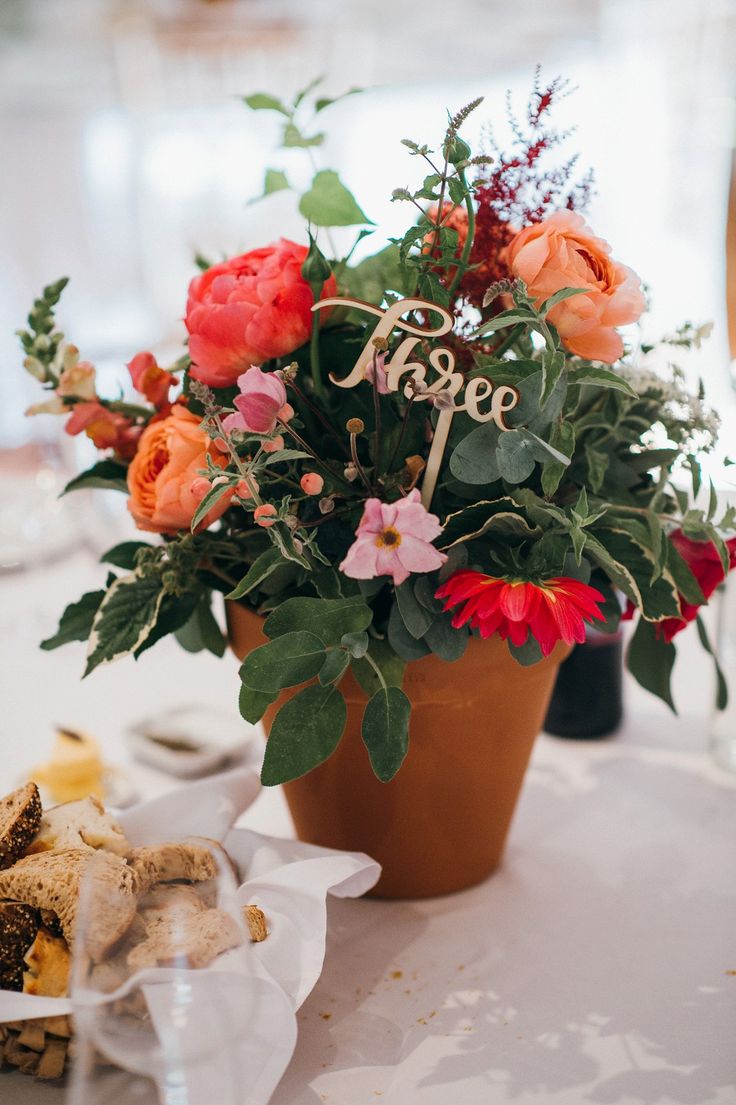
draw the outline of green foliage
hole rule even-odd
[[[410,701],[398,687],[378,688],[367,704],[362,721],[362,738],[367,748],[374,773],[383,782],[389,782],[399,769],[408,751],[409,733]]]
[[[78,601],[68,605],[62,616],[56,633],[42,642],[40,646],[43,650],[49,651],[72,641],[86,640],[90,634],[96,613],[106,594],[104,590],[85,593]]]
[[[305,597],[296,597],[288,599],[269,615],[264,624],[264,631],[270,638],[276,638],[284,634],[302,630],[310,632],[318,637],[324,645],[340,645],[343,635],[354,633],[367,629],[372,620],[372,611],[360,595],[347,598],[331,600]]]
[[[640,617],[627,651],[627,665],[632,674],[642,687],[659,697],[676,713],[670,685],[672,671],[676,654],[674,645],[658,638],[656,626]]]
[[[300,198],[299,211],[309,222],[319,227],[344,226],[370,224],[371,220],[365,215],[352,194],[341,181],[337,173],[331,170],[321,170],[315,174],[310,189]]]
[[[344,730],[347,713],[344,697],[335,686],[314,684],[304,689],[282,706],[274,720],[266,747],[261,779],[265,786],[277,785],[302,776],[326,760],[335,751]]]
[[[113,460],[107,459],[97,462],[91,467],[68,482],[61,493],[63,495],[75,490],[92,488],[128,492],[127,477],[127,469],[125,465]]]
[[[154,628],[164,595],[161,579],[156,575],[143,576],[132,574],[117,578],[108,589],[95,615],[89,636],[89,646],[85,676],[100,664],[109,663],[123,656],[135,653],[144,643]]]
[[[325,660],[325,648],[320,639],[312,633],[305,631],[285,632],[274,640],[254,650],[246,657],[240,670],[241,681],[252,690],[272,694],[286,687],[294,686],[307,681],[318,674]]]

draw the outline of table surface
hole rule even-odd
[[[735,1105],[733,1038],[736,1031],[736,885],[733,856],[736,822],[736,779],[713,764],[707,752],[708,671],[687,640],[677,682],[685,711],[676,720],[628,682],[626,724],[614,740],[576,743],[542,736],[537,742],[502,869],[482,885],[464,893],[424,902],[331,901],[329,939],[324,974],[299,1014],[299,1038],[292,1062],[272,1100],[274,1105],[445,1105],[450,1097],[463,1105],[573,1105],[590,1102],[614,1105]],[[100,737],[108,761],[127,764],[142,795],[154,795],[176,785],[173,779],[129,762],[123,735],[126,725],[151,711],[189,702],[236,710],[235,662],[185,654],[172,642],[159,643],[139,665],[125,660],[80,683],[82,645],[42,654],[35,644],[52,629],[63,601],[97,585],[101,570],[83,551],[49,569],[0,578],[0,638],[3,702],[0,790],[9,790],[21,774],[48,754],[53,722],[86,727]],[[7,1072],[0,1076],[0,1099],[8,1105],[58,1105],[62,1092]],[[291,835],[291,825],[279,791],[263,791],[242,822],[268,833]]]

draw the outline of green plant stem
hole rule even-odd
[[[399,436],[395,447],[387,467],[387,472],[390,473],[403,441],[408,424],[410,412],[415,396],[411,395],[408,400],[403,419]]]
[[[246,482],[251,493],[251,497],[256,506],[262,505],[262,500],[259,494],[258,488],[250,471],[250,466],[246,465],[241,458],[232,444],[227,433],[224,429],[220,415],[215,413],[211,416],[222,438],[225,442],[231,458],[237,470]],[[260,455],[260,447],[256,456]],[[243,505],[240,499],[236,496],[239,502]]]
[[[378,383],[378,350],[374,348],[373,361],[373,396],[375,433],[374,442],[375,464],[374,476],[378,480],[380,473],[380,468],[382,437],[382,430],[380,404],[380,397]]]
[[[311,336],[310,341],[310,366],[315,395],[320,399],[324,399],[324,386],[321,375],[319,348],[319,335],[320,327],[319,310],[313,311],[313,319]]]
[[[384,691],[388,691],[388,687],[380,669],[370,655],[369,651],[366,651],[363,658],[366,660],[373,669],[377,676]]]
[[[347,457],[349,453],[344,441],[331,422],[324,415],[319,409],[299,387],[294,381],[290,381],[288,385],[309,410],[321,423],[330,434],[339,444],[341,449]]]
[[[373,488],[369,479],[359,459],[357,449],[357,435],[351,432],[350,437],[350,445],[352,462],[367,490],[372,494]]]
[[[453,279],[448,289],[448,293],[450,297],[454,295],[467,268],[474,239],[475,229],[475,212],[472,195],[468,190],[465,200],[465,204],[468,216],[467,236]],[[467,182],[463,170],[458,170],[458,178],[467,192]]]
[[[278,420],[277,424],[283,432],[289,434],[298,445],[313,458],[314,462],[326,472],[331,478],[336,480],[353,492],[352,486],[343,476],[339,474],[326,462],[321,459],[310,445],[287,423]]]
[[[522,334],[525,328],[524,323],[519,323],[513,328],[509,334],[493,352],[493,356],[500,358],[509,348],[511,348]]]

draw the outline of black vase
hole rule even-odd
[[[576,739],[602,738],[614,732],[620,724],[623,716],[622,686],[623,676],[623,656],[622,635],[618,633],[611,636],[597,633],[590,635],[586,642],[576,646],[566,661],[561,665],[543,729],[552,735]]]

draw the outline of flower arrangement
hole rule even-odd
[[[736,562],[736,512],[692,506],[702,484],[698,456],[714,447],[717,420],[674,367],[664,379],[645,365],[653,347],[620,332],[646,310],[640,280],[584,222],[592,179],[574,180],[575,159],[547,167],[563,137],[550,126],[550,112],[565,83],[536,81],[524,122],[513,119],[514,145],[474,155],[459,132],[480,99],[453,115],[437,149],[409,138],[403,143],[422,180],[391,195],[411,212],[407,231],[358,263],[331,247],[332,227],[356,227],[355,246],[371,231],[369,219],[335,172],[319,168],[298,203],[307,225],[307,246],[284,239],[214,265],[201,259],[186,300],[187,351],[174,365],[161,367],[151,352],[138,352],[127,365],[138,402],[98,396],[94,370],[56,328],[54,313],[66,280],[45,287],[20,334],[27,368],[52,396],[30,411],[67,414],[66,432],[87,435],[104,456],[66,488],[119,488],[138,528],[162,539],[126,542],[107,551],[108,583],[69,606],[45,649],[88,638],[87,669],[144,651],[172,632],[186,649],[224,653],[225,640],[210,605],[216,592],[261,614],[268,642],[247,655],[240,670],[242,715],[254,723],[286,688],[308,684],[275,715],[262,776],[267,785],[301,776],[332,755],[347,717],[340,682],[349,668],[367,694],[362,732],[376,775],[392,779],[407,752],[411,703],[401,688],[404,665],[433,653],[450,663],[460,659],[471,637],[501,636],[520,665],[535,664],[560,642],[582,642],[588,625],[615,633],[621,617],[636,617],[627,663],[639,682],[669,702],[675,636],[693,620],[710,651],[699,610]],[[283,145],[310,151],[324,140],[312,127],[332,103],[312,85],[288,104],[263,93],[245,98],[249,109],[274,112],[283,124]],[[689,346],[704,336],[690,324],[664,343]],[[268,169],[264,193],[290,187],[284,172]],[[682,471],[689,470],[693,496],[683,490]]]

